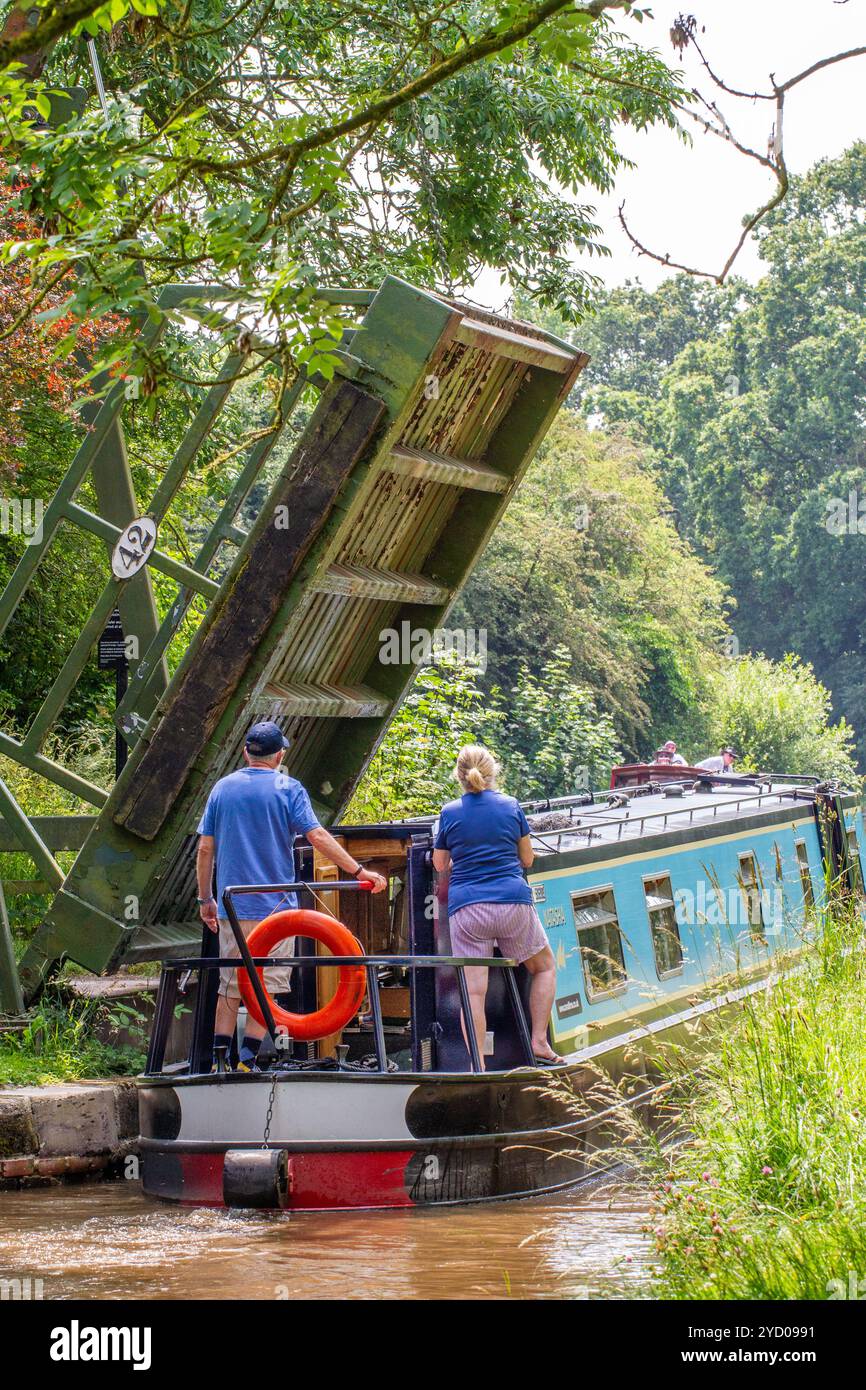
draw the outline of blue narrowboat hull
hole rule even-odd
[[[557,990],[551,1028],[554,1048],[567,1058],[593,1043],[690,1009],[690,1002],[773,970],[775,961],[797,950],[803,942],[808,897],[819,911],[827,896],[824,853],[812,804],[805,801],[755,812],[737,820],[673,827],[655,834],[565,850],[545,856],[529,874],[536,904],[557,962]],[[612,989],[592,994],[574,916],[574,904],[585,894],[602,888],[611,890],[622,938],[625,978]],[[674,970],[662,970],[654,951],[645,884],[664,876],[670,880],[683,959]],[[758,932],[748,920],[742,879],[744,856],[753,857],[763,926]],[[862,842],[863,817],[857,797],[842,797],[852,844]]]

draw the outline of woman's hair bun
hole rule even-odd
[[[464,791],[480,792],[494,787],[499,770],[496,760],[489,750],[479,745],[467,745],[461,749],[458,755],[455,771],[455,776]]]

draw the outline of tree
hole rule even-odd
[[[571,672],[571,657],[567,647],[557,647],[543,664],[537,677],[526,664],[521,665],[516,685],[508,698],[501,745],[511,785],[522,800],[564,796],[585,788],[607,785],[611,768],[621,760],[612,717],[598,709],[592,692],[574,681]]]
[[[227,16],[217,0],[113,0],[98,8],[79,0],[67,7],[49,6],[33,33],[7,37],[0,62],[38,53],[41,37],[56,42],[41,78],[9,68],[0,79],[6,129],[31,188],[16,199],[38,218],[43,232],[18,248],[33,264],[34,308],[47,288],[63,283],[76,326],[113,308],[135,317],[150,310],[164,281],[207,279],[240,297],[248,307],[247,329],[267,327],[276,352],[327,374],[346,322],[315,291],[315,282],[375,283],[385,269],[444,286],[469,282],[485,264],[507,270],[515,284],[576,314],[584,308],[595,281],[573,270],[574,247],[599,248],[591,210],[581,202],[587,188],[606,189],[622,159],[615,145],[619,123],[671,122],[678,82],[662,61],[615,31],[607,11],[643,17],[630,0],[445,0],[261,0],[243,0]],[[108,98],[104,112],[91,98],[79,114],[56,96],[56,85],[92,85],[81,28],[98,36]],[[165,354],[130,362],[130,345],[117,344],[117,360],[157,387],[171,365]],[[237,338],[234,317],[221,330]]]
[[[458,750],[466,743],[489,743],[495,747],[503,715],[489,704],[478,684],[477,665],[451,652],[419,670],[411,690],[389,726],[344,817],[347,823],[364,823],[437,813],[442,804],[459,793],[453,774]]]
[[[831,704],[829,691],[816,679],[812,667],[790,654],[774,664],[761,655],[741,658],[725,664],[714,677],[715,705],[714,712],[715,746],[734,745],[742,757],[741,770],[770,771],[838,778],[850,786],[858,782],[853,756],[852,731],[843,719],[830,726]]]
[[[581,408],[643,432],[684,535],[736,597],[735,634],[741,651],[759,650],[775,661],[796,651],[833,691],[835,707],[858,732],[858,757],[866,757],[866,599],[859,578],[866,560],[866,486],[864,482],[866,399],[866,274],[866,144],[860,142],[838,159],[821,161],[807,176],[792,181],[788,199],[767,218],[758,235],[767,275],[732,301],[730,289],[703,288],[703,296],[719,303],[719,317],[696,312],[693,338],[670,360],[668,346],[649,336],[646,349],[657,357],[655,371],[620,354],[618,334],[628,331],[633,316],[663,315],[672,291],[665,285],[652,295],[628,289],[601,309],[602,323],[610,319],[594,369],[599,385],[588,384]]]
[[[58,285],[44,297],[42,308],[59,311],[50,323],[37,324],[24,321],[33,293],[30,262],[11,248],[6,258],[0,257],[0,357],[0,487],[8,483],[17,469],[26,435],[40,432],[55,411],[72,420],[72,406],[82,368],[68,357],[59,356],[58,347],[72,327],[72,315],[61,313],[65,296]],[[0,242],[10,248],[38,235],[38,227],[33,217],[13,202],[27,190],[24,181],[10,181],[8,167],[0,159],[0,187],[6,185],[11,198],[0,206]],[[100,325],[102,332],[97,334],[92,323],[82,327],[78,342],[87,359],[91,359],[101,339],[113,327],[120,328],[119,320],[108,318]]]
[[[606,784],[611,766],[619,760],[612,718],[597,709],[592,692],[571,679],[569,651],[559,648],[543,665],[538,679],[523,665],[513,689],[507,692],[496,688],[486,694],[481,688],[478,664],[448,652],[420,670],[411,691],[389,726],[348,809],[345,820],[353,824],[436,814],[443,803],[460,794],[453,774],[460,747],[471,742],[489,746],[503,766],[502,788],[525,800],[567,794],[586,784]]]
[[[590,355],[591,367],[578,378],[575,400],[582,401],[589,393],[602,411],[606,391],[654,395],[660,389],[661,379],[680,353],[695,339],[711,336],[730,325],[748,289],[744,282],[732,281],[722,291],[704,282],[680,275],[664,280],[654,292],[647,291],[638,283],[628,282],[599,298],[592,312],[573,335]]]
[[[775,71],[769,74],[769,91],[741,91],[717,75],[704,53],[698,35],[699,23],[694,14],[679,14],[670,31],[672,45],[680,54],[690,45],[695,48],[712,86],[712,97],[696,89],[692,90],[690,103],[682,108],[686,117],[704,133],[709,133],[731,145],[743,156],[756,162],[770,173],[775,182],[769,195],[759,208],[743,217],[740,233],[721,269],[717,271],[683,264],[644,245],[632,232],[625,217],[623,203],[619,210],[619,222],[637,252],[674,270],[686,272],[689,276],[708,279],[720,285],[725,283],[738,256],[749,238],[785,200],[791,185],[784,149],[784,118],[788,95],[817,72],[840,63],[866,56],[866,46],[857,46],[845,51],[822,56],[797,73],[777,82]],[[766,150],[751,148],[737,137],[731,123],[719,107],[719,91],[727,98],[766,103],[769,126]],[[700,26],[702,36],[706,26]]]
[[[462,595],[453,622],[488,630],[487,688],[515,689],[523,665],[539,679],[546,655],[561,647],[568,651],[573,680],[591,691],[598,708],[612,715],[620,743],[630,755],[645,755],[670,735],[698,750],[706,740],[706,673],[719,658],[726,631],[724,590],[680,537],[646,451],[621,432],[587,431],[570,411],[556,420]]]

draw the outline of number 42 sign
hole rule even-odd
[[[148,516],[142,516],[130,523],[123,531],[117,541],[112,554],[111,567],[114,577],[118,579],[129,579],[142,569],[155,545],[157,530],[156,522]]]

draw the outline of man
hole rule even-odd
[[[211,791],[200,823],[197,859],[198,902],[202,921],[219,936],[219,950],[222,957],[238,957],[237,945],[228,920],[221,915],[223,890],[229,885],[294,882],[293,842],[299,833],[347,875],[372,883],[372,892],[381,892],[388,886],[383,876],[365,869],[318,823],[307,792],[300,782],[279,771],[289,741],[274,722],[266,721],[255,724],[245,738],[244,767],[218,781]],[[235,1031],[240,998],[236,972],[221,971],[213,1046],[229,1047]],[[242,896],[236,902],[244,936],[273,911],[298,907],[295,894],[262,893]],[[248,1017],[239,1055],[241,1070],[253,1069],[266,1029]],[[288,990],[291,967],[269,967],[264,971],[268,991],[276,997]],[[276,954],[294,954],[293,937],[274,949]],[[217,866],[217,899],[213,895],[214,858]]]
[[[656,756],[657,761],[667,761],[674,765],[686,766],[686,761],[677,751],[677,746],[674,740],[669,740],[664,743]],[[659,757],[664,754],[664,758]]]
[[[733,772],[733,764],[739,755],[730,747],[723,747],[718,756],[712,756],[696,764],[695,767],[714,773]]]

